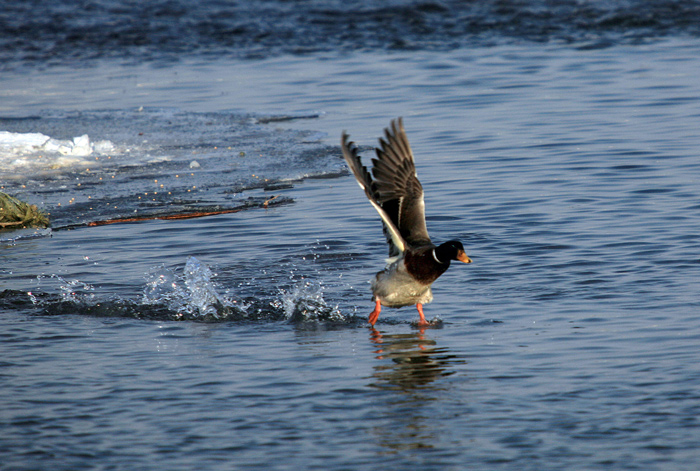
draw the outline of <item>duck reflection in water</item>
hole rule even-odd
[[[369,386],[391,393],[383,397],[381,424],[371,429],[373,434],[386,453],[394,453],[400,450],[423,448],[432,448],[443,430],[431,415],[430,410],[440,406],[440,402],[449,398],[450,383],[438,381],[455,373],[454,365],[466,363],[446,348],[438,347],[436,341],[425,336],[425,327],[412,332],[396,334],[385,334],[373,328],[370,331],[370,340],[376,347],[375,353],[377,362],[373,367],[374,371]]]
[[[445,348],[438,348],[434,340],[425,337],[425,328],[420,328],[414,332],[399,334],[385,334],[373,328],[370,331],[370,340],[378,347],[375,351],[378,360],[391,360],[390,364],[386,362],[374,366],[373,378],[379,381],[370,385],[382,389],[394,389],[408,391],[428,386],[438,378],[451,375],[455,372],[449,369],[449,365],[463,362]]]

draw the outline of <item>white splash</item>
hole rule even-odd
[[[176,312],[193,316],[210,316],[218,318],[226,314],[227,307],[230,303],[225,297],[219,294],[212,279],[215,275],[207,266],[194,257],[190,257],[187,261],[181,276],[162,266],[151,271],[147,276],[147,281],[142,300],[143,304],[165,304],[170,309]]]
[[[189,293],[189,306],[196,309],[201,316],[210,315],[217,317],[220,310],[225,304],[225,300],[218,293],[212,281],[214,275],[209,268],[194,257],[190,257],[188,260],[184,269],[185,285]]]
[[[94,294],[95,288],[91,285],[76,279],[72,280],[67,280],[56,274],[50,275],[38,275],[37,280],[39,287],[43,284],[56,285],[57,290],[60,294],[63,301],[69,302],[88,301],[94,298]],[[34,297],[32,301],[36,301]]]
[[[303,281],[294,285],[290,291],[280,290],[281,299],[273,307],[282,307],[286,319],[290,321],[324,321],[341,322],[346,320],[337,306],[332,306],[327,303],[323,296],[323,285],[318,282]]]

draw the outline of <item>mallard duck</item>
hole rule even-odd
[[[417,177],[413,155],[403,125],[402,118],[398,118],[386,129],[384,138],[379,138],[380,148],[376,148],[377,158],[372,158],[373,166],[371,174],[362,163],[357,148],[346,132],[342,132],[341,143],[344,158],[369,200],[381,217],[385,236],[389,245],[389,258],[385,269],[377,273],[371,284],[375,306],[368,319],[370,325],[374,326],[383,306],[398,308],[415,304],[419,315],[418,326],[427,326],[422,305],[432,301],[431,284],[447,270],[452,260],[471,263],[460,241],[452,240],[437,246],[431,242],[425,222],[423,189]]]

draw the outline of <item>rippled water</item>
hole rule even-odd
[[[521,20],[519,33],[498,29],[490,46],[449,28],[446,2],[415,7],[435,26],[435,35],[412,30],[414,47],[390,47],[372,27],[365,41],[336,38],[317,51],[274,48],[266,57],[246,61],[227,44],[205,43],[222,57],[212,57],[193,47],[172,63],[172,40],[162,50],[126,48],[116,61],[109,47],[70,57],[79,64],[42,66],[21,58],[0,77],[0,131],[42,134],[61,141],[87,134],[92,142],[109,141],[114,147],[67,162],[58,151],[0,147],[0,188],[52,212],[52,230],[0,232],[0,461],[3,469],[574,469],[698,469],[700,433],[699,301],[700,283],[700,137],[700,46],[691,27],[672,15],[643,24],[633,1],[585,17],[595,21],[566,23],[573,4],[537,10],[502,1]],[[414,329],[415,309],[383,310],[375,330],[365,326],[371,306],[368,279],[383,266],[386,249],[378,218],[343,165],[337,141],[343,129],[359,144],[372,146],[391,118],[403,115],[426,195],[428,226],[434,241],[461,238],[474,264],[452,267],[434,286],[435,301],[425,307],[427,317],[441,319],[440,328]],[[527,42],[527,23],[542,32],[551,17],[559,30]],[[495,21],[510,14],[488,2],[482,17]],[[410,21],[378,11],[365,21]],[[168,220],[167,215],[225,211],[204,217]],[[85,44],[66,26],[53,35]],[[92,225],[137,214],[142,220]],[[670,3],[653,2],[653,12],[672,8]]]
[[[603,48],[621,44],[641,44],[668,36],[699,37],[700,8],[696,3],[667,0],[620,0],[605,2],[586,0],[486,0],[475,2],[456,0],[388,0],[378,4],[370,0],[355,0],[232,2],[217,0],[155,0],[147,2],[96,0],[81,2],[77,8],[73,1],[58,0],[49,4],[36,0],[21,2],[4,1],[0,17],[0,68],[30,63],[41,66],[81,62],[98,58],[169,63],[188,55],[245,58],[262,58],[278,55],[313,54],[330,51],[409,50],[451,50],[455,48],[522,42],[546,43],[553,42],[580,48]]]

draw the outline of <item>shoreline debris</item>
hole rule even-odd
[[[31,205],[22,201],[3,192],[0,192],[0,229],[47,228],[50,224],[49,219],[47,215],[38,209],[37,205]]]

